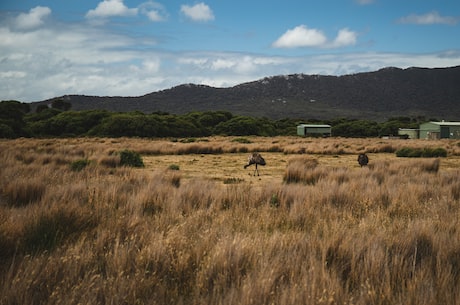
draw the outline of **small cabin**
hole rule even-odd
[[[327,137],[331,136],[331,127],[330,125],[320,124],[301,124],[297,126],[297,135],[307,137],[305,136],[322,137]]]
[[[418,129],[400,128],[399,127],[398,134],[399,138],[410,139],[419,139],[419,134],[420,130]]]
[[[438,122],[432,122],[434,121],[420,124],[420,139],[460,139],[460,122],[444,122],[446,121]]]

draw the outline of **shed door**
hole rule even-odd
[[[449,127],[443,126],[441,126],[440,133],[441,133],[440,138],[449,138],[450,136]]]

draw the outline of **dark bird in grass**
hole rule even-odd
[[[244,169],[253,164],[255,164],[254,176],[255,176],[257,172],[257,176],[259,176],[258,165],[265,166],[266,164],[266,163],[263,157],[258,153],[252,153],[248,158],[248,162],[245,166],[244,164]]]
[[[357,160],[359,164],[361,167],[366,166],[368,165],[369,159],[367,155],[363,153],[359,154],[359,155]]]

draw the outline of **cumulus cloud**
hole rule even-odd
[[[123,0],[104,0],[98,4],[96,8],[88,11],[86,15],[87,18],[103,17],[120,16],[129,16],[136,15],[139,9],[135,8],[129,8],[123,4]]]
[[[277,48],[285,48],[308,47],[315,47],[320,46],[325,44],[327,40],[326,36],[320,31],[316,29],[312,29],[308,28],[304,25],[301,25],[287,31],[273,43],[273,46]]]
[[[213,12],[209,6],[202,2],[192,6],[186,5],[182,5],[180,10],[182,14],[183,14],[188,18],[193,21],[197,21],[204,22],[214,20],[214,16]]]
[[[34,8],[33,8],[28,12],[30,13],[22,13],[18,15],[15,21],[15,24],[18,29],[22,29],[25,30],[35,28],[43,24],[44,23],[44,19],[51,14],[51,9],[47,7],[38,6]]]
[[[440,24],[454,25],[458,23],[459,19],[454,17],[448,16],[441,16],[438,12],[434,11],[433,11],[426,14],[422,15],[413,14],[403,17],[398,20],[400,23],[411,24],[423,25]]]
[[[338,34],[333,43],[333,46],[336,47],[348,46],[356,44],[357,38],[357,34],[354,32],[346,28],[339,30]]]
[[[309,28],[304,25],[301,25],[288,30],[272,44],[273,47],[278,48],[288,48],[311,47],[332,48],[343,47],[356,44],[357,34],[354,32],[346,28],[340,30],[336,38],[331,43],[327,38],[323,32],[317,29],[313,29]]]

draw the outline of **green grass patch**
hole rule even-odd
[[[246,138],[242,137],[237,137],[239,138],[235,138],[231,141],[234,142],[245,144],[247,144],[254,143],[252,141]]]

